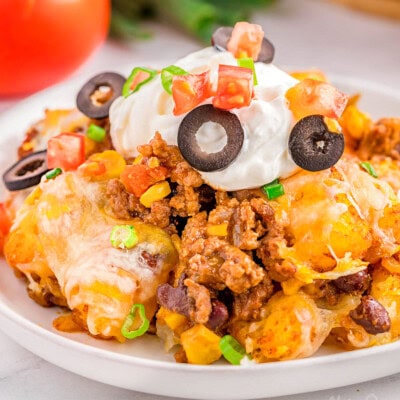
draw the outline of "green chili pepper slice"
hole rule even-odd
[[[86,132],[86,136],[90,139],[96,142],[103,142],[106,135],[106,130],[103,128],[99,126],[94,124],[90,124]]]
[[[179,67],[175,65],[171,65],[161,70],[161,82],[164,89],[168,94],[172,94],[172,85],[173,77],[177,75],[188,75],[188,72]]]
[[[378,178],[378,176],[373,166],[368,162],[362,162],[359,164],[361,168],[362,168],[372,176],[372,177],[377,178]]]
[[[130,311],[128,315],[127,315],[121,328],[121,333],[125,338],[129,339],[133,339],[137,337],[141,336],[148,330],[149,326],[149,321],[146,316],[144,304],[137,303],[132,306]],[[138,311],[141,320],[141,324],[138,328],[134,330],[130,330],[135,319],[136,313]]]
[[[135,67],[132,71],[122,88],[122,94],[125,98],[138,91],[141,87],[149,82],[158,74],[157,70],[141,67]]]
[[[250,69],[253,71],[253,81],[255,87],[258,83],[255,69],[254,60],[251,58],[246,58],[241,58],[237,59],[238,66]]]
[[[225,335],[220,339],[219,346],[222,353],[225,359],[229,362],[234,365],[240,365],[241,360],[246,356],[246,352],[242,345],[231,335]]]
[[[117,225],[113,227],[110,236],[110,240],[113,247],[121,249],[129,249],[134,247],[138,242],[138,237],[134,226],[130,225]]]

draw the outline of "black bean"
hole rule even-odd
[[[357,273],[346,276],[344,276],[332,281],[333,284],[341,291],[347,293],[359,292],[363,293],[367,290],[371,281],[371,277],[367,270],[362,270]]]
[[[224,303],[216,299],[212,299],[211,304],[212,302],[212,310],[208,321],[206,325],[209,329],[214,330],[214,331],[222,327],[227,321],[229,317],[228,309],[227,308]]]
[[[191,302],[187,294],[187,288],[183,284],[185,277],[182,275],[176,288],[171,285],[167,283],[160,285],[157,289],[157,300],[160,305],[165,308],[169,310],[183,315],[189,318],[189,313],[191,305]]]
[[[386,332],[390,330],[391,324],[390,316],[387,311],[384,306],[371,296],[367,295],[362,297],[361,302],[358,307],[348,313],[353,320],[353,321],[364,328],[367,332],[373,335]]]

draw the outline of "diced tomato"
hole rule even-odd
[[[127,165],[121,175],[121,180],[125,187],[128,192],[132,193],[139,198],[149,187],[157,182],[161,181],[165,179],[167,175],[167,169],[162,166],[151,168],[144,164],[135,164],[133,165]]]
[[[236,66],[226,65],[219,65],[218,78],[217,92],[213,100],[213,105],[217,108],[228,110],[230,109],[244,107],[249,105],[253,96],[253,73],[251,69]]]
[[[77,133],[62,133],[49,139],[47,151],[47,164],[50,169],[59,167],[66,171],[74,170],[85,161],[85,155],[84,136]]]
[[[5,237],[8,233],[10,229],[11,225],[11,220],[7,212],[7,211],[6,207],[4,203],[0,203],[0,253],[2,253],[4,242]]]
[[[342,113],[348,100],[348,96],[337,89],[333,86],[327,83],[312,79],[306,79],[289,89],[286,93],[286,97],[289,102],[289,107],[297,120],[309,115],[319,114],[329,118],[338,119]]]
[[[175,106],[173,111],[174,115],[180,115],[191,110],[201,103],[206,99],[212,95],[210,83],[210,72],[208,71],[199,74],[175,75],[172,82],[172,94]]]
[[[231,37],[227,45],[228,51],[232,53],[236,58],[241,58],[248,57],[257,60],[259,54],[261,49],[262,43],[264,36],[263,28],[259,25],[246,22],[237,22],[235,25],[231,35]]]

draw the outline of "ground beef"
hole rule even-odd
[[[192,188],[194,187],[178,185],[175,190],[177,194],[171,198],[169,203],[171,208],[173,208],[179,216],[183,217],[192,216],[196,215],[200,210],[199,194]]]
[[[163,200],[156,201],[151,204],[150,212],[144,218],[144,222],[152,224],[165,229],[170,225],[171,208],[169,205],[169,199],[161,199]]]
[[[242,250],[252,250],[259,247],[258,236],[255,231],[256,225],[256,216],[248,200],[244,200],[240,205],[233,210],[233,214],[229,226],[229,239],[232,244]]]
[[[195,278],[199,283],[205,284],[220,290],[227,287],[235,293],[243,293],[252,287],[257,285],[263,278],[265,274],[264,270],[255,263],[250,256],[236,247],[231,245],[225,241],[217,238],[208,238],[201,241],[202,248],[201,252],[195,254],[188,260],[188,275]]]
[[[374,155],[384,155],[389,156],[397,160],[400,160],[400,118],[384,118],[377,121],[368,132],[361,140],[357,149],[357,153],[360,158],[365,160],[369,159]]]
[[[109,200],[109,205],[113,214],[116,218],[123,219],[130,219],[133,217],[140,215],[144,215],[148,213],[143,205],[141,205],[138,198],[132,194],[126,191],[125,187],[119,179],[113,179],[108,182],[106,190],[106,194]]]
[[[233,304],[233,319],[242,320],[246,321],[255,320],[259,319],[261,307],[263,306],[272,295],[274,290],[274,287],[272,281],[266,274],[263,279],[257,286],[253,287],[246,292],[235,296]]]
[[[187,288],[187,295],[194,300],[194,307],[191,308],[189,312],[189,318],[196,323],[203,324],[207,323],[211,314],[212,310],[211,298],[210,291],[204,286],[197,283],[191,279],[187,278],[189,279],[185,279],[184,284]]]

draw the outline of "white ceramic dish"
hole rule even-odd
[[[83,334],[64,334],[52,329],[52,321],[60,312],[57,308],[47,309],[40,307],[27,296],[24,284],[13,276],[11,268],[7,267],[4,260],[0,260],[0,329],[21,345],[48,361],[82,376],[120,387],[154,394],[185,398],[208,399],[242,399],[263,398],[326,389],[366,381],[399,372],[400,342],[373,348],[347,352],[325,346],[313,357],[301,360],[237,367],[221,363],[209,366],[197,366],[175,363],[172,354],[165,353],[160,342],[154,337],[146,337],[124,344],[98,340]],[[13,160],[16,148],[26,128],[37,119],[41,118],[44,108],[69,107],[74,105],[75,94],[86,78],[82,77],[54,87],[29,98],[0,116],[0,171],[4,170]],[[375,118],[400,115],[400,94],[388,88],[366,82],[329,75],[337,85],[348,93],[363,92],[361,106]]]

